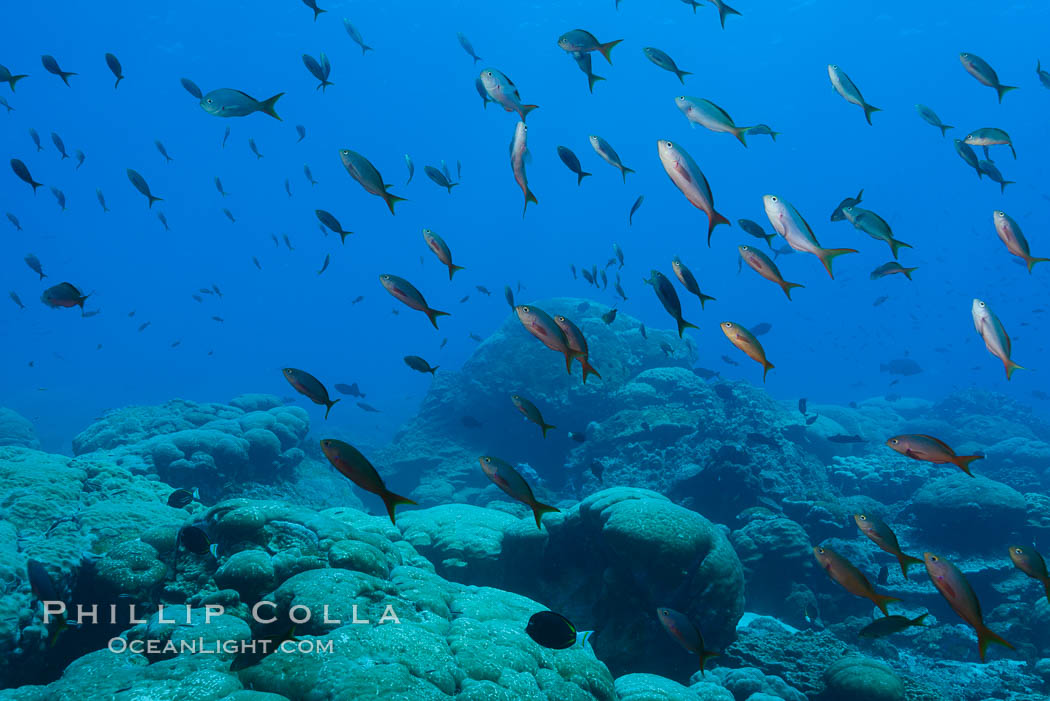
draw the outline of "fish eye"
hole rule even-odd
[[[818,551],[820,554],[824,554],[825,552],[824,548],[820,547],[819,549],[818,547]]]
[[[733,327],[733,323],[731,322],[725,322],[724,325],[727,328],[731,328]]]
[[[483,458],[486,463],[491,463],[491,459],[490,457],[487,457]]]
[[[894,438],[890,440],[891,444],[896,445],[899,443],[899,440],[895,438]]]
[[[778,197],[776,196],[771,196],[771,201],[775,203],[776,202],[778,202]]]
[[[983,301],[980,301],[979,304],[980,307],[984,308],[986,305]]]
[[[1015,554],[1021,555],[1024,552],[1022,548],[1018,547],[1014,549]]]
[[[999,210],[1000,211],[996,211],[996,215],[1001,216],[1005,216],[1005,214],[1003,211]]]
[[[936,562],[940,559],[936,556],[931,554],[930,559],[932,562]]]
[[[865,521],[867,520],[867,516],[862,514],[858,516],[860,520]]]
[[[531,311],[530,310],[528,306],[523,306],[522,309],[522,311],[527,312]]]

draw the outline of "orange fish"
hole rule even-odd
[[[925,552],[924,557],[926,569],[934,585],[956,613],[968,624],[973,627],[978,637],[979,654],[981,661],[985,661],[986,648],[992,642],[1014,650],[1011,644],[993,632],[984,624],[979,602],[973,590],[959,569],[947,561],[929,552]]]
[[[1009,555],[1015,566],[1030,577],[1039,581],[1044,585],[1048,602],[1050,602],[1050,574],[1043,558],[1034,548],[1028,548],[1020,546],[1009,546]]]
[[[397,276],[389,274],[381,274],[380,279],[383,286],[391,295],[412,309],[425,312],[434,328],[438,328],[437,317],[450,315],[448,313],[430,308],[422,294],[410,283],[406,280]]]
[[[564,354],[566,363],[567,372],[571,375],[571,364],[573,357],[579,357],[579,352],[572,349],[564,331],[560,327],[547,313],[540,309],[529,305],[519,305],[513,308],[519,320],[527,331],[551,349]]]
[[[657,612],[660,622],[671,637],[675,639],[683,648],[699,657],[701,675],[704,676],[704,667],[708,659],[718,656],[719,653],[705,649],[703,638],[699,629],[688,617],[683,614],[668,608],[659,608]]]
[[[376,470],[366,458],[354,447],[342,441],[331,439],[323,439],[320,443],[323,452],[333,466],[341,473],[363,489],[380,496],[386,507],[392,523],[396,525],[395,516],[395,506],[400,505],[416,505],[414,501],[389,490]]]
[[[953,464],[970,476],[974,477],[969,468],[970,463],[979,459],[983,459],[983,455],[973,455],[959,456],[944,442],[931,436],[923,434],[905,434],[888,439],[886,445],[898,452],[915,460],[926,461],[936,464]]]
[[[530,487],[521,475],[507,462],[491,456],[483,456],[478,459],[481,467],[490,480],[498,486],[511,497],[529,506],[533,511],[537,527],[542,529],[541,518],[544,513],[561,511],[555,507],[541,503],[534,496]]]
[[[813,552],[820,565],[832,579],[853,595],[871,600],[882,611],[884,615],[888,615],[886,604],[890,602],[899,601],[899,599],[886,595],[878,594],[863,573],[842,556],[827,547],[814,547]]]
[[[736,323],[727,321],[721,323],[721,328],[726,337],[739,349],[743,351],[751,358],[762,365],[764,369],[763,376],[764,383],[769,369],[776,367],[767,360],[764,349],[755,336],[747,329]]]
[[[570,349],[576,353],[576,357],[581,364],[583,376],[583,382],[586,383],[588,375],[592,374],[602,380],[602,376],[589,364],[589,353],[587,341],[582,332],[572,321],[563,316],[555,316],[554,321],[564,334]]]
[[[907,579],[907,567],[912,564],[922,564],[924,560],[904,554],[899,545],[896,535],[888,525],[876,516],[865,514],[854,514],[854,520],[862,532],[880,548],[898,559],[903,575]]]
[[[327,420],[331,407],[341,399],[331,400],[326,387],[316,378],[308,372],[293,368],[284,368],[282,372],[289,383],[299,392],[317,404],[326,406],[325,418]]]

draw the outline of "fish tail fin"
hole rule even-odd
[[[803,288],[805,285],[784,281],[780,284],[790,302],[791,299],[791,289],[796,288]]]
[[[995,88],[997,92],[998,98],[999,103],[1001,104],[1003,96],[1008,92],[1019,88],[1017,86],[997,85]]]
[[[715,227],[721,224],[731,225],[730,221],[721,214],[716,211],[712,210],[711,216],[709,218],[708,237],[707,241],[710,248],[712,234]]]
[[[880,109],[864,102],[862,106],[863,107],[865,115],[866,120],[869,125],[872,125],[871,116],[873,112],[883,111]]]
[[[572,359],[577,355],[567,350],[565,352],[565,359],[566,363],[567,373],[571,375],[572,371]]]
[[[163,201],[163,198],[158,197],[151,195],[153,194],[148,194],[150,195],[147,195],[148,199],[148,204],[149,208],[151,208],[153,203],[157,201]]]
[[[326,408],[325,419],[327,420],[330,410],[334,404],[338,403],[341,399],[330,400],[330,401],[326,403]]]
[[[902,269],[903,274],[910,280],[912,280],[911,273],[918,269],[918,267],[914,267],[908,268],[906,267]]]
[[[1047,600],[1050,603],[1050,576],[1043,582],[1046,594]]]
[[[523,220],[529,203],[539,204],[537,199],[530,189],[526,185],[525,202],[523,209]]]
[[[985,457],[982,455],[969,455],[965,456],[956,456],[950,461],[971,477],[975,477],[970,470],[970,464],[975,461]]]
[[[1015,184],[1015,181],[1002,181],[1000,184],[1001,189],[1001,193],[1005,193],[1005,187],[1010,184]]]
[[[942,137],[945,137],[946,135],[947,130],[955,128],[953,125],[949,125],[941,124],[939,127],[942,133]]]
[[[533,511],[536,524],[538,529],[542,529],[541,522],[542,515],[546,513],[557,513],[561,511],[558,508],[538,502],[534,499],[530,505]]]
[[[69,86],[68,78],[72,76],[79,75],[74,72],[60,72],[59,74],[66,86]]]
[[[858,251],[854,249],[844,248],[836,248],[834,249],[820,249],[818,255],[821,261],[824,265],[831,278],[833,279],[832,266],[833,259],[838,256],[851,253],[857,253]]]
[[[118,76],[114,84],[114,89],[117,89],[121,80],[125,77],[123,76]]]
[[[586,383],[587,376],[591,374],[602,380],[602,377],[598,371],[593,368],[589,363],[589,359],[585,358],[580,358],[580,360],[583,376],[583,382]]]
[[[775,369],[775,367],[772,363],[767,360],[763,360],[763,381],[765,384],[767,374],[769,369]]]
[[[712,296],[706,295],[702,293],[697,293],[700,300],[702,309],[703,310],[706,301],[718,301]]]
[[[314,20],[316,23],[318,16],[322,13],[324,13],[328,11],[320,8],[314,7]]]
[[[777,234],[768,234],[764,236],[767,243],[767,245],[771,250],[773,249],[772,245],[772,241],[776,238]]]
[[[1033,257],[1029,256],[1024,258],[1029,273],[1031,274],[1033,266],[1037,263],[1042,262],[1050,262],[1050,258],[1045,258]]]
[[[693,74],[692,72],[680,70],[676,70],[676,74],[681,83],[684,85],[684,76]]]
[[[624,40],[613,40],[615,41],[599,44],[598,49],[602,55],[608,62],[611,66],[612,63],[611,58],[611,50]]]
[[[633,173],[637,172],[633,169],[622,165],[621,170],[624,184],[626,181],[626,175],[629,173]]]
[[[607,80],[603,77],[592,73],[588,75],[588,79],[589,91],[593,93],[593,88],[596,82]]]
[[[888,615],[887,604],[900,601],[900,599],[895,597],[874,593],[871,600],[877,605],[884,615]]]
[[[436,376],[436,370],[439,369],[439,366],[432,366],[428,371],[432,376]]]
[[[557,426],[541,422],[540,426],[541,428],[543,438],[545,438],[549,429],[555,429]]]
[[[1014,646],[983,624],[981,624],[976,630],[978,637],[979,656],[982,663],[985,661],[986,651],[989,644],[994,643],[1008,648],[1014,650]]]
[[[449,183],[447,187],[448,194],[451,194],[451,189],[460,183]]]
[[[746,137],[746,133],[752,127],[736,127],[732,132],[737,139],[747,148]]]
[[[529,104],[527,105],[521,105],[521,115],[522,121],[525,121],[526,116],[532,111],[539,108],[539,105]]]
[[[908,575],[908,567],[913,564],[923,564],[924,562],[922,559],[910,556],[900,552],[897,556],[903,575],[906,579]]]
[[[578,175],[578,187],[582,182],[583,178],[592,175],[592,173],[581,171]]]
[[[424,311],[435,329],[438,329],[437,318],[441,316],[450,316],[450,314],[446,312],[437,310],[427,307]]]
[[[465,268],[465,267],[452,264],[449,264],[449,276],[450,282],[453,278],[454,273]]]
[[[700,667],[700,671],[702,678],[704,675],[705,667],[708,660],[715,657],[717,657],[721,654],[718,652],[704,649],[703,648],[699,654]]]
[[[684,330],[688,328],[699,329],[699,327],[687,321],[680,317],[677,321],[678,331],[680,338],[683,337]]]
[[[38,187],[44,186],[43,185],[43,183],[38,182],[34,181],[31,179],[29,183],[33,189],[34,196]]]
[[[1008,144],[1010,147],[1014,160],[1018,159],[1017,158],[1015,149],[1012,143],[1012,142]]]
[[[281,92],[263,101],[260,106],[260,110],[266,114],[280,121],[283,121],[275,111],[275,106],[280,97],[282,97],[285,93]]]
[[[396,525],[395,514],[395,508],[399,505],[416,505],[416,502],[406,497],[397,494],[389,490],[386,490],[380,495],[385,505],[391,520],[392,524]]]
[[[889,242],[894,259],[897,259],[899,249],[903,247],[914,248],[909,244],[905,243],[905,242],[890,238]]]
[[[17,82],[29,76],[26,74],[22,74],[20,75],[12,75],[8,80],[9,85],[13,93],[15,90],[15,86]]]
[[[374,51],[374,48],[366,45],[362,45],[362,55],[367,55],[365,54],[369,51]]]
[[[735,9],[725,4],[719,0],[716,4],[718,8],[721,26],[724,30],[726,17],[731,14],[740,16],[742,14]]]
[[[409,201],[405,198],[399,197],[389,193],[386,193],[384,199],[388,205],[392,215],[395,215],[394,207],[396,203],[404,201]]]
[[[1006,374],[1008,381],[1011,379],[1013,372],[1017,369],[1026,369],[1018,364],[1011,359],[1007,359],[1004,363]]]

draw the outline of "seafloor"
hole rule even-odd
[[[357,490],[331,468],[317,446],[319,437],[340,438],[336,409],[326,425],[311,424],[302,401],[252,394],[209,405],[181,400],[111,411],[73,438],[72,457],[41,452],[30,423],[12,411],[0,409],[0,676],[0,699],[301,700],[354,699],[575,700],[844,701],[1047,699],[1050,679],[1050,605],[1041,585],[1011,566],[1008,545],[1050,545],[1050,427],[1028,408],[991,392],[963,391],[938,401],[890,395],[845,406],[809,404],[806,415],[760,388],[694,373],[695,348],[669,331],[647,330],[622,313],[611,327],[601,321],[602,305],[568,299],[540,303],[550,313],[569,313],[603,354],[594,360],[603,380],[566,376],[560,358],[529,338],[512,317],[457,371],[439,370],[418,413],[384,449],[366,451],[392,489],[420,503],[400,508],[395,527],[373,495]],[[860,534],[851,515],[875,513],[894,527],[906,553],[935,552],[959,565],[980,599],[987,624],[1017,648],[992,647],[982,665],[973,632],[951,611],[919,564],[904,579],[896,561]],[[248,614],[263,599],[284,615],[295,605],[309,607],[312,619],[286,632],[301,641],[332,641],[331,654],[275,654],[255,660],[224,652],[134,654],[107,650],[109,639],[229,641],[266,635]],[[810,548],[828,543],[874,580],[884,565],[889,579],[877,589],[901,599],[890,611],[914,617],[929,610],[925,626],[876,640],[856,635],[872,618],[872,605],[834,584],[816,563]],[[137,607],[145,623],[89,623],[59,633],[45,626],[26,574],[29,558],[44,564],[63,602]],[[962,453],[982,453],[971,478],[952,466],[915,462],[885,447],[886,438],[903,432],[936,434]],[[485,478],[476,460],[494,454],[519,467],[542,501],[560,507],[537,529],[531,514]],[[525,621],[547,607],[595,634],[592,648],[545,649],[525,634]],[[662,630],[654,610],[665,605],[687,614],[701,627],[707,647],[721,651],[702,676],[697,661]],[[559,428],[545,439],[513,409],[508,397],[527,380],[527,394]],[[180,527],[200,525],[217,546],[214,558],[176,547]],[[161,623],[155,613],[161,604],[193,607],[190,622]],[[201,500],[177,509],[165,503],[174,487],[197,487]],[[225,614],[205,623],[204,606],[224,605]],[[376,621],[390,605],[401,624]],[[370,624],[350,624],[354,607]]]

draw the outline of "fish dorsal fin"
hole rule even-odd
[[[714,103],[710,101],[706,101],[709,105],[715,109],[730,125],[735,126],[735,124],[730,116],[726,111],[719,106]]]

